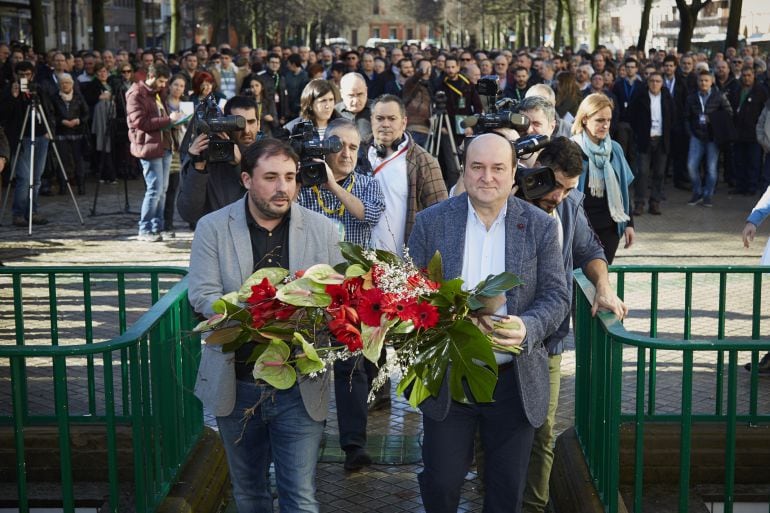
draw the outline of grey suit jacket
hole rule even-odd
[[[542,342],[558,327],[569,311],[570,299],[567,289],[563,260],[558,241],[557,222],[539,209],[511,195],[508,200],[505,223],[506,243],[506,271],[516,274],[524,283],[506,293],[508,314],[520,316],[527,329],[524,351],[513,359],[518,375],[524,412],[530,424],[538,428],[546,418],[550,391],[547,354]],[[417,266],[425,267],[436,250],[442,254],[444,278],[449,279],[461,276],[462,272],[468,204],[468,197],[465,193],[426,209],[417,215],[416,223],[409,240],[409,251]],[[438,398],[430,398],[421,405],[424,414],[441,421],[448,415],[451,398],[445,381]]]
[[[238,290],[242,284],[253,272],[253,257],[245,209],[244,200],[240,200],[201,218],[197,225],[192,245],[189,275],[189,298],[195,311],[207,317],[213,315],[212,304],[224,294]],[[320,263],[335,265],[343,260],[338,246],[339,234],[333,223],[323,216],[294,203],[291,207],[289,235],[289,267],[292,272]],[[220,346],[204,345],[194,393],[215,416],[228,416],[235,406],[235,387],[234,353],[223,353]],[[327,372],[314,379],[300,378],[300,389],[305,407],[312,418],[319,421],[325,419],[328,411],[329,393],[329,379]]]

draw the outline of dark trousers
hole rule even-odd
[[[670,156],[672,163],[672,168],[673,180],[675,184],[686,184],[689,180],[689,174],[687,164],[689,149],[689,138],[683,129],[673,131],[670,152]]]
[[[534,434],[534,429],[526,419],[520,397],[515,368],[511,368],[500,372],[493,403],[468,405],[452,402],[448,416],[440,422],[423,415],[424,436],[422,456],[425,469],[417,476],[426,513],[457,513],[459,504],[461,488],[466,474],[472,462],[474,437],[478,427],[484,454],[484,480],[485,492],[483,513],[517,513],[521,511],[523,493]]]
[[[652,137],[647,152],[638,152],[637,159],[636,175],[634,181],[635,203],[643,205],[649,194],[649,202],[660,202],[662,198],[662,191],[667,159],[667,155],[664,151],[664,146],[661,137]]]
[[[762,152],[760,145],[756,142],[734,142],[732,146],[733,168],[736,188],[741,192],[756,193],[760,186],[760,175]]]
[[[333,365],[334,371],[334,383],[338,425],[340,437],[340,445],[343,450],[349,450],[356,447],[363,448],[366,444],[366,434],[368,410],[367,405],[367,399],[369,391],[369,380],[364,365],[364,359],[361,355],[347,359],[335,361]]]
[[[175,230],[173,221],[176,205],[177,194],[180,180],[180,172],[169,173],[169,180],[164,207],[164,230],[169,231]]]
[[[611,265],[614,259],[620,241],[620,237],[617,232],[617,226],[614,224],[602,229],[594,229],[595,232],[600,241],[603,246],[606,259],[608,264]]]

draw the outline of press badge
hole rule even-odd
[[[461,97],[458,101],[458,109],[464,109],[466,106],[466,102],[464,97]]]
[[[701,126],[705,126],[707,124],[707,120],[708,120],[707,116],[705,113],[701,113],[699,116],[699,123]]]

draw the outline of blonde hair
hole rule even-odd
[[[608,107],[612,110],[614,105],[611,99],[603,93],[594,93],[589,95],[581,102],[577,111],[576,116],[571,129],[571,133],[574,135],[582,133],[584,129],[584,122],[599,111],[607,107]]]

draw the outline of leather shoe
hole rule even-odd
[[[662,213],[660,209],[659,203],[655,202],[650,202],[648,212],[652,215],[661,215]]]
[[[633,216],[640,216],[644,214],[644,204],[642,203],[638,203],[634,205],[634,208],[632,212]]]
[[[346,455],[344,465],[345,470],[353,472],[361,470],[365,466],[372,464],[372,460],[371,458],[364,448],[358,447],[354,447],[345,451]]]

